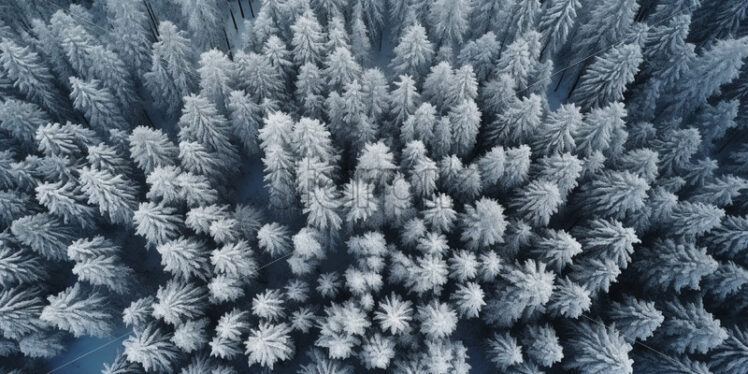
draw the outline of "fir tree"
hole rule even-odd
[[[432,4],[428,15],[430,20],[432,29],[436,37],[440,44],[457,44],[462,43],[463,37],[466,33],[468,25],[468,18],[470,14],[471,2],[462,0],[454,1],[440,0]]]
[[[547,230],[545,234],[536,239],[534,245],[530,252],[545,263],[560,273],[563,268],[572,263],[572,258],[582,252],[582,246],[578,243],[576,239],[563,230]]]
[[[727,256],[734,259],[740,258],[739,256],[748,246],[748,217],[728,216],[721,222],[721,224],[713,229],[706,238],[707,242],[711,244],[710,249],[717,254]]]
[[[199,78],[200,95],[210,100],[215,104],[217,108],[222,109],[226,107],[231,91],[231,86],[235,78],[235,67],[232,61],[224,54],[217,50],[213,49],[201,54],[197,71]]]
[[[189,280],[193,278],[205,279],[209,273],[209,269],[206,244],[200,241],[180,237],[174,240],[166,242],[157,246],[156,249],[161,256],[161,262],[165,270],[177,277],[184,280]]]
[[[669,223],[670,225],[669,230],[676,235],[690,238],[702,235],[718,225],[725,214],[723,210],[715,206],[701,203],[679,202],[672,209]]]
[[[694,68],[690,69],[684,77],[695,84],[681,87],[668,101],[665,113],[673,117],[690,114],[697,108],[703,105],[706,99],[713,94],[724,84],[728,83],[737,77],[742,66],[742,61],[748,52],[745,46],[748,42],[747,38],[721,40],[702,52],[693,62]]]
[[[568,277],[558,281],[554,288],[554,292],[551,297],[548,304],[548,308],[551,315],[555,315],[575,319],[582,315],[591,307],[592,301],[590,297],[590,292],[583,287],[573,282]]]
[[[48,114],[42,110],[39,106],[28,102],[9,98],[0,104],[0,129],[7,133],[26,149],[30,150],[35,148],[34,138],[38,128],[50,122]]]
[[[665,320],[655,334],[654,339],[661,342],[669,350],[679,354],[696,352],[705,353],[722,343],[728,336],[727,331],[720,326],[720,321],[714,318],[712,314],[705,310],[701,299],[694,303],[682,303],[678,301],[666,302],[663,309]]]
[[[634,212],[644,207],[644,202],[647,192],[650,188],[646,181],[628,172],[604,172],[598,177],[592,180],[582,188],[582,194],[584,198],[583,206],[587,207],[597,213],[608,217],[621,218],[628,212]]]
[[[42,291],[34,287],[27,287],[18,286],[5,288],[0,293],[0,309],[3,313],[0,316],[0,330],[5,338],[17,340],[24,336],[35,332],[39,332],[47,326],[47,322],[40,319],[41,314],[45,305],[42,296]]]
[[[192,353],[207,344],[207,334],[206,330],[209,320],[205,318],[197,320],[190,320],[185,322],[175,329],[172,341],[179,349],[186,353]],[[183,370],[190,372],[200,370],[197,366],[208,366],[206,361],[199,361],[206,356],[194,356],[189,366]]]
[[[128,129],[130,126],[120,111],[117,102],[110,92],[105,88],[100,87],[99,81],[93,80],[85,82],[71,76],[70,80],[71,90],[70,96],[76,109],[83,112],[92,127],[102,132],[110,126],[121,129]]]
[[[214,47],[219,43],[223,23],[221,7],[217,0],[198,1],[190,0],[180,0],[179,2],[183,17],[185,17],[188,28],[190,31],[194,40],[202,50]]]
[[[588,156],[596,151],[605,152],[611,149],[615,138],[621,134],[617,132],[624,128],[624,122],[627,112],[623,104],[616,102],[601,108],[596,108],[586,115],[584,121],[577,127],[577,131],[572,134],[575,140],[578,152]]]
[[[673,175],[677,169],[683,168],[690,159],[692,155],[696,153],[701,142],[701,137],[697,129],[690,128],[666,131],[660,138],[653,141],[653,146],[659,155],[660,161],[660,172],[666,175]]]
[[[295,95],[301,107],[301,114],[313,118],[319,118],[321,114],[324,102],[323,95],[324,87],[321,81],[321,73],[317,65],[310,63],[305,63],[299,68],[299,72],[297,78]]]
[[[158,289],[156,296],[158,302],[153,305],[153,316],[160,319],[171,325],[178,325],[182,321],[202,316],[205,305],[206,290],[197,284],[182,282],[172,279]]]
[[[571,357],[565,366],[571,369],[576,369],[583,373],[596,373],[602,371],[618,374],[631,374],[633,361],[628,355],[632,348],[623,338],[614,327],[605,325],[601,322],[590,322],[584,321],[573,324],[573,330],[574,334],[565,345]]]
[[[84,259],[76,263],[72,270],[73,274],[77,275],[79,281],[84,281],[94,286],[102,286],[118,294],[124,294],[132,288],[132,280],[134,277],[134,271],[129,267],[123,263],[119,256],[106,257],[104,256],[98,256]]]
[[[294,351],[293,343],[289,335],[291,329],[284,323],[274,325],[267,322],[261,322],[259,326],[255,329],[250,330],[249,338],[246,340],[245,344],[250,366],[256,363],[272,370],[277,362],[290,359]]]
[[[171,341],[173,334],[165,332],[156,323],[149,323],[142,329],[138,329],[129,337],[123,342],[124,352],[129,362],[138,363],[147,371],[164,372],[169,372],[173,370],[173,363],[180,357],[179,350]]]
[[[74,238],[74,233],[69,226],[65,225],[52,215],[45,213],[40,213],[33,215],[25,216],[14,221],[10,227],[10,231],[19,242],[27,246],[36,253],[49,260],[60,261],[65,259],[65,251],[67,244]]]
[[[143,236],[150,245],[155,246],[176,238],[179,234],[182,220],[175,209],[171,207],[151,202],[145,202],[140,204],[138,208],[133,215],[133,219],[137,234]]]
[[[511,366],[519,364],[523,362],[522,351],[522,347],[517,343],[516,339],[507,333],[500,334],[496,333],[493,338],[488,340],[490,359],[499,370],[505,370]]]
[[[49,275],[44,271],[40,271],[42,264],[42,259],[27,250],[18,250],[7,245],[0,252],[0,284],[4,287],[9,287],[14,284],[28,284],[44,280]]]
[[[709,293],[713,295],[719,300],[725,300],[730,295],[734,294],[741,289],[744,284],[748,282],[748,271],[731,261],[725,263],[721,263],[715,272],[707,276],[705,280],[705,286],[709,291]]]
[[[361,67],[354,59],[349,49],[343,47],[339,47],[329,54],[325,62],[325,67],[322,74],[327,78],[328,84],[331,88],[343,88],[348,91],[348,85],[352,83],[358,79],[361,73]]]
[[[477,106],[473,100],[464,100],[455,106],[449,113],[449,119],[451,127],[452,141],[452,152],[464,158],[471,154],[476,143],[480,125],[481,114]]]
[[[147,14],[148,10],[145,4],[134,2],[124,2],[113,0],[107,0],[105,4],[112,30],[110,34],[116,41],[113,45],[117,53],[122,57],[124,61],[135,75],[139,76],[146,71],[150,58],[150,48],[152,41],[152,35],[149,25],[150,21]]]
[[[496,36],[493,32],[488,32],[474,40],[469,41],[460,51],[457,58],[458,62],[464,66],[470,65],[474,71],[476,80],[479,82],[485,81],[493,70],[494,66],[494,62],[497,57],[499,45]]]
[[[596,219],[578,230],[577,234],[586,253],[595,255],[598,259],[603,260],[610,259],[616,261],[620,267],[625,269],[631,260],[631,256],[634,251],[634,245],[641,242],[633,229],[624,227],[621,222],[612,220]]]
[[[508,103],[505,111],[498,115],[495,121],[488,126],[486,133],[489,144],[494,145],[502,144],[505,145],[514,145],[527,143],[534,135],[536,131],[540,126],[542,113],[541,100],[540,96],[533,94],[526,98]]]
[[[523,145],[513,148],[509,148],[505,150],[505,158],[504,171],[500,180],[500,184],[507,189],[515,187],[523,183],[527,180],[529,172],[531,160],[530,161],[531,151],[527,145]]]
[[[168,111],[172,115],[178,113],[181,106],[181,99],[189,94],[195,87],[195,78],[194,63],[189,52],[191,40],[187,38],[186,34],[169,21],[162,21],[158,27],[158,40],[153,43],[150,70],[144,74],[145,85],[152,94],[157,104]]]
[[[504,292],[497,293],[495,298],[489,300],[486,307],[486,312],[483,318],[490,323],[503,327],[510,326],[520,318],[526,311],[543,306],[549,301],[552,294],[554,277],[554,273],[547,271],[544,263],[528,260],[510,268],[504,274],[506,288]]]
[[[177,148],[161,130],[148,128],[143,126],[137,126],[132,132],[129,138],[131,157],[138,167],[145,173],[149,173],[158,167],[170,166],[174,164],[178,152]]]
[[[431,63],[434,52],[431,42],[427,38],[425,29],[420,24],[415,24],[408,27],[403,34],[394,50],[395,56],[390,65],[397,74],[405,74],[409,75],[417,80],[424,75]]]
[[[131,76],[125,64],[118,55],[93,37],[90,32],[80,25],[70,26],[62,29],[62,46],[74,70],[85,79],[91,79],[99,81],[103,87],[109,90],[116,99],[118,103],[124,107],[126,112],[133,109],[133,104],[137,103],[137,98]]]
[[[626,85],[633,81],[643,57],[640,47],[635,44],[626,44],[619,47],[614,46],[611,50],[600,56],[590,65],[582,76],[579,84],[573,92],[572,99],[584,108],[600,107],[622,99]]]
[[[257,272],[257,265],[252,256],[252,252],[247,242],[242,240],[234,243],[228,244],[211,252],[210,261],[213,266],[216,273],[224,274],[238,278],[246,282],[254,278]]]
[[[2,70],[2,75],[12,83],[13,87],[22,93],[27,99],[36,103],[58,116],[65,116],[68,112],[69,105],[64,100],[55,86],[53,75],[43,63],[39,55],[27,47],[21,47],[11,40],[3,38],[0,42],[0,66]]]
[[[389,108],[387,100],[389,96],[388,86],[388,81],[381,70],[377,68],[365,69],[361,77],[362,92],[365,105],[367,109],[367,113],[373,121],[378,121],[382,118]]]
[[[550,220],[550,217],[557,212],[558,208],[562,201],[558,187],[552,183],[540,181],[533,181],[528,184],[525,190],[521,192],[519,196],[512,201],[512,205],[519,215],[523,216],[525,220],[532,223],[536,226],[546,226]]]
[[[78,282],[76,284],[53,296],[48,297],[49,305],[44,307],[39,318],[64,330],[71,332],[74,336],[91,335],[99,337],[106,336],[113,328],[113,315],[109,309],[107,297],[97,291],[87,292]]]
[[[583,257],[571,266],[570,276],[571,280],[581,285],[594,296],[603,291],[607,293],[611,284],[617,281],[617,277],[621,274],[621,270],[613,260],[599,260],[587,257]]]
[[[448,304],[440,303],[436,300],[433,300],[427,304],[420,306],[417,310],[417,317],[421,323],[420,331],[428,337],[436,339],[446,337],[452,334],[456,327],[457,319],[457,314]]]
[[[644,340],[648,339],[664,320],[662,312],[657,309],[654,302],[649,302],[637,299],[631,296],[625,296],[623,302],[613,302],[610,309],[609,316],[626,340],[632,343],[638,340]]]
[[[573,60],[577,60],[584,57],[590,53],[607,48],[621,41],[631,25],[633,24],[635,15],[639,8],[639,4],[635,1],[628,0],[624,1],[612,0],[606,0],[595,3],[591,8],[588,13],[578,20],[581,26],[577,29],[572,39],[573,44],[577,48],[573,56]]]
[[[307,9],[295,22],[291,27],[293,34],[293,38],[291,42],[294,61],[297,65],[301,66],[307,63],[317,64],[322,61],[322,54],[324,51],[324,34],[315,14],[312,9]]]
[[[272,65],[267,57],[262,54],[238,52],[234,59],[237,69],[236,75],[243,78],[238,83],[239,87],[247,91],[257,103],[265,100],[279,100],[283,98],[283,82],[282,77]]]
[[[276,35],[271,35],[266,41],[263,47],[262,52],[263,56],[267,58],[273,68],[279,75],[283,82],[288,82],[290,73],[293,68],[293,64],[288,55],[289,53],[285,42]]]
[[[435,107],[427,102],[425,102],[416,109],[414,113],[405,120],[400,130],[400,140],[404,145],[414,140],[420,140],[425,146],[430,146],[432,142],[434,129],[437,119],[437,115]]]
[[[739,197],[742,190],[748,188],[748,181],[742,178],[729,175],[718,178],[714,181],[705,185],[691,198],[693,201],[711,204],[720,207],[732,205],[733,199]]]
[[[656,242],[652,249],[644,249],[642,259],[636,262],[636,266],[645,281],[647,286],[651,288],[664,290],[673,289],[678,293],[684,288],[698,289],[700,280],[705,276],[710,274],[717,269],[718,263],[706,253],[706,248],[695,248],[693,243],[677,243],[671,240]]]
[[[351,23],[351,51],[352,53],[359,63],[364,64],[369,61],[371,52],[371,45],[370,32],[364,19],[364,11],[362,7],[362,2],[369,4],[373,4],[376,8],[380,2],[368,0],[361,0],[356,3],[353,8],[353,19]],[[371,30],[375,32],[377,30]]]
[[[513,81],[514,86],[521,90],[525,90],[529,88],[528,84],[533,67],[536,63],[537,56],[539,53],[539,34],[533,32],[522,36],[510,44],[501,54],[501,56],[497,62],[496,70],[497,74],[507,74]],[[515,5],[520,6],[519,2]]]
[[[54,184],[50,183],[44,183],[40,184],[35,188],[37,201],[48,209],[50,213],[60,217],[65,224],[77,223],[82,227],[93,227],[96,216],[96,212],[94,208],[85,204],[85,200],[82,198],[80,188],[69,181],[65,183],[61,181]]]
[[[416,87],[413,79],[408,75],[400,75],[398,81],[394,82],[395,87],[392,91],[389,97],[391,112],[393,116],[394,125],[398,125],[405,121],[409,116],[415,113],[416,109],[420,104],[420,95]]]
[[[230,163],[231,158],[235,158],[233,146],[230,141],[231,129],[225,118],[219,114],[214,104],[204,97],[193,95],[184,97],[184,107],[182,111],[182,115],[179,120],[179,137],[181,142],[190,141],[195,141],[207,146],[209,150],[217,153],[222,156],[224,162]]]
[[[715,372],[720,374],[735,371],[745,370],[747,364],[745,358],[747,335],[745,331],[736,327],[728,331],[728,337],[722,344],[718,346],[710,361],[710,367]]]
[[[576,20],[579,9],[581,5],[580,0],[555,0],[546,4],[538,22],[538,30],[542,35],[543,46],[539,54],[542,56],[547,52],[550,56],[554,55],[557,50],[566,40],[569,35]]]
[[[555,331],[550,325],[531,325],[525,331],[525,336],[521,341],[529,358],[534,362],[543,367],[550,367],[555,363],[560,361],[564,356]]]

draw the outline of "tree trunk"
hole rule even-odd
[[[246,18],[245,15],[242,4],[241,5],[241,0],[237,0],[237,1],[240,11],[242,18],[244,19]]]
[[[554,89],[554,92],[558,91],[560,85],[564,78],[566,73],[566,70],[564,70],[560,73],[562,73]]]
[[[160,36],[158,30],[158,22],[150,4],[148,0],[143,0],[144,3],[150,19],[155,37],[157,38]]]
[[[229,59],[233,61],[233,56],[231,46],[226,32],[224,27],[223,32],[224,36],[227,47],[229,58]]]
[[[229,9],[231,17],[233,24],[233,25],[238,32],[238,26],[232,9],[229,6]],[[224,32],[225,34],[225,29]]]
[[[577,76],[568,94],[567,95],[567,99],[572,96],[573,93],[577,87],[578,84],[581,79],[581,78],[584,73],[584,69],[586,66],[582,68],[582,69]]]
[[[248,0],[248,5],[249,3],[250,11],[253,19],[254,17],[255,19],[255,14],[253,9],[252,0]]]

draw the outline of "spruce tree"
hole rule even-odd
[[[0,129],[7,133],[26,149],[31,150],[35,148],[34,138],[38,128],[50,122],[49,115],[38,106],[29,102],[9,98],[0,104]]]
[[[172,370],[173,363],[180,355],[180,351],[171,341],[173,335],[165,331],[155,323],[148,323],[142,330],[138,329],[129,337],[123,342],[124,352],[129,362],[139,363],[146,371],[167,372]]]
[[[55,261],[60,261],[66,259],[65,252],[66,246],[74,237],[74,232],[71,227],[62,223],[59,219],[52,215],[47,213],[37,213],[39,214],[25,216],[14,221],[10,227],[10,231],[17,240],[38,254],[47,259]]]
[[[101,293],[94,291],[87,292],[80,282],[53,296],[48,297],[49,304],[41,312],[40,319],[54,325],[63,330],[71,332],[74,336],[91,335],[99,337],[106,336],[113,328],[113,314],[110,310],[107,298]]]
[[[149,22],[147,6],[143,3],[112,0],[106,0],[105,5],[109,17],[108,21],[112,26],[111,37],[117,41],[113,44],[116,51],[123,59],[135,76],[139,76],[146,71],[150,60],[150,48],[152,41],[152,34]]]
[[[157,129],[152,129],[142,126],[138,126],[132,130],[129,140],[131,157],[135,163],[144,173],[151,173],[155,168],[173,165],[177,157],[178,149],[162,131]]]
[[[226,108],[234,79],[236,79],[235,67],[232,61],[223,53],[215,49],[212,49],[201,54],[197,71],[199,78],[200,95],[210,100],[220,109]]]
[[[218,46],[221,42],[221,30],[223,26],[223,13],[221,10],[221,6],[217,0],[196,1],[194,0],[178,0],[181,10],[193,39],[203,51],[209,48]]]
[[[566,342],[565,347],[571,358],[566,362],[565,367],[578,370],[583,373],[591,374],[603,371],[614,374],[631,374],[633,361],[628,354],[632,349],[631,344],[627,343],[616,329],[612,326],[607,326],[599,321],[590,322],[581,321],[574,324],[572,328],[574,335]]]
[[[152,92],[153,98],[159,106],[173,115],[180,111],[182,97],[186,96],[195,88],[196,80],[194,62],[189,51],[191,42],[184,31],[179,30],[174,24],[168,21],[162,21],[158,27],[158,40],[153,43],[150,70],[144,74],[145,86]]]
[[[69,113],[69,106],[56,88],[54,78],[48,67],[44,65],[39,55],[27,47],[21,47],[11,40],[3,38],[0,42],[0,65],[3,74],[12,84],[14,88],[18,90],[29,100],[38,104],[59,117],[63,117]]]
[[[96,170],[89,168],[82,168],[80,171],[80,177],[81,189],[87,197],[89,203],[99,207],[100,213],[108,218],[111,222],[129,225],[132,223],[132,216],[137,204],[137,188],[128,182],[120,175],[113,175],[109,172]]]
[[[566,40],[572,30],[577,17],[578,11],[581,6],[580,0],[556,0],[546,3],[538,22],[538,30],[542,35],[542,41],[543,45],[539,55],[544,56],[546,52],[552,57],[558,49]]]
[[[622,99],[627,84],[633,81],[643,57],[640,47],[635,44],[627,44],[619,46],[615,46],[604,54],[598,57],[590,65],[581,77],[580,82],[572,94],[572,99],[584,108],[601,107],[605,105]]]
[[[463,0],[450,1],[446,0],[438,0],[431,5],[428,17],[429,18],[434,35],[439,42],[438,44],[458,44],[462,43],[464,35],[466,34],[468,25],[468,20],[471,10],[471,2]]]
[[[420,24],[414,24],[407,28],[400,39],[398,44],[395,48],[395,57],[390,64],[391,68],[398,74],[405,74],[409,75],[417,80],[424,75],[431,63],[434,53],[433,46],[427,37],[425,29]]]
[[[128,130],[130,126],[120,110],[118,103],[108,89],[101,87],[100,82],[96,80],[84,81],[71,76],[70,81],[71,90],[70,97],[75,108],[83,113],[91,126],[101,132],[104,132],[110,126],[124,130]]]
[[[322,54],[324,51],[324,34],[315,14],[312,9],[307,9],[295,22],[291,27],[293,34],[293,38],[291,43],[294,61],[299,67],[307,63],[317,64],[322,61]]]

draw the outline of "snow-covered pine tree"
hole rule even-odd
[[[107,0],[105,5],[108,16],[108,20],[112,27],[110,35],[116,41],[113,45],[115,50],[121,57],[135,75],[139,77],[146,71],[150,60],[150,47],[152,43],[152,33],[150,27],[150,22],[147,5],[143,3],[125,1]]]
[[[173,370],[173,364],[180,356],[180,350],[171,342],[173,335],[157,324],[158,323],[151,322],[142,329],[136,329],[133,334],[123,342],[124,352],[129,362],[138,363],[147,371],[166,372]]]
[[[418,80],[423,76],[430,66],[434,53],[434,49],[432,43],[428,40],[425,29],[419,24],[414,24],[405,29],[403,34],[394,50],[395,54],[395,58],[390,63],[391,68],[398,74],[406,74]]]
[[[222,34],[223,22],[222,18],[224,11],[221,10],[221,4],[216,0],[194,1],[196,0],[178,0],[182,13],[193,39],[198,45],[201,50],[206,50],[212,47],[223,46]]]
[[[36,103],[57,116],[64,118],[69,112],[70,106],[56,87],[54,77],[47,66],[43,63],[40,56],[29,47],[20,46],[10,39],[3,38],[0,42],[0,66],[2,70],[2,75],[23,95],[29,100]]]
[[[575,322],[572,328],[574,335],[568,340],[564,346],[570,357],[565,366],[571,369],[576,369],[583,373],[597,373],[601,371],[616,374],[631,374],[633,361],[629,356],[632,346],[626,342],[614,326],[607,326],[599,321],[590,322],[586,321]]]
[[[151,65],[149,71],[143,75],[145,87],[150,91],[157,105],[173,115],[177,114],[181,107],[183,97],[188,95],[194,89],[197,82],[196,77],[193,57],[190,51],[191,40],[187,36],[185,32],[180,30],[172,23],[168,21],[162,21],[158,27],[158,40],[152,44]]]
[[[594,60],[583,74],[571,97],[577,103],[584,108],[601,107],[609,103],[621,100],[627,85],[633,81],[643,57],[640,47],[636,44],[627,44],[616,46]]]
[[[542,35],[542,41],[543,45],[540,52],[541,57],[546,55],[553,56],[558,49],[566,40],[572,30],[577,17],[578,11],[582,5],[580,0],[554,0],[545,4],[537,25],[539,31]]]
[[[49,304],[41,311],[39,318],[63,330],[71,332],[74,336],[91,335],[99,337],[105,336],[114,328],[114,320],[108,299],[100,292],[86,290],[79,282],[58,294],[48,297]]]

